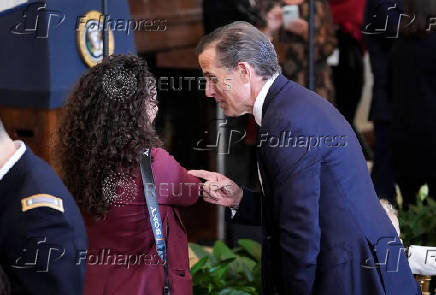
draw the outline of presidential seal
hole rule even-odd
[[[108,43],[109,49],[108,51],[110,56],[114,51],[114,37],[110,27],[104,25],[104,16],[98,11],[93,10],[86,13],[84,16],[80,17],[80,23],[78,23],[77,32],[77,42],[80,56],[89,67],[92,67],[101,61],[103,57],[103,34],[104,30],[108,30],[108,34],[109,38]]]

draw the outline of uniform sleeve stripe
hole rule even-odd
[[[22,211],[24,212],[35,208],[44,207],[48,207],[59,211],[64,212],[63,204],[62,199],[46,194],[39,194],[24,198],[21,200],[22,206]]]

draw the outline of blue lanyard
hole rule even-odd
[[[151,163],[151,149],[147,149],[141,154],[140,164],[142,179],[144,187],[144,193],[148,209],[150,219],[150,223],[152,228],[155,240],[156,248],[157,252],[161,259],[163,263],[166,263],[166,246],[165,239],[163,234],[162,221],[158,204],[153,173]]]

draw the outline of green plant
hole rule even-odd
[[[411,245],[436,246],[436,202],[432,198],[428,197],[428,191],[424,187],[418,194],[416,205],[410,205],[408,211],[400,210],[399,213],[399,221],[402,241],[404,245],[407,247]]]
[[[232,250],[227,247],[222,241],[217,241],[214,246],[212,253],[208,252],[200,245],[190,243],[191,250],[196,254],[199,260],[191,269],[194,285],[194,294],[229,295],[255,295],[260,294],[261,286],[261,247],[259,243],[248,239],[242,239],[238,241],[238,247]]]

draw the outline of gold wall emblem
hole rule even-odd
[[[84,16],[80,18],[80,23],[77,30],[77,42],[80,55],[83,60],[89,67],[93,67],[98,63],[102,61],[103,55],[103,36],[102,36],[104,28],[103,27],[103,22],[104,16],[99,12],[95,10],[90,10],[92,11],[87,12]],[[114,38],[113,33],[110,28],[110,26],[106,26],[108,31],[109,41],[108,39],[109,51],[108,49],[109,55],[112,55],[114,51]]]

